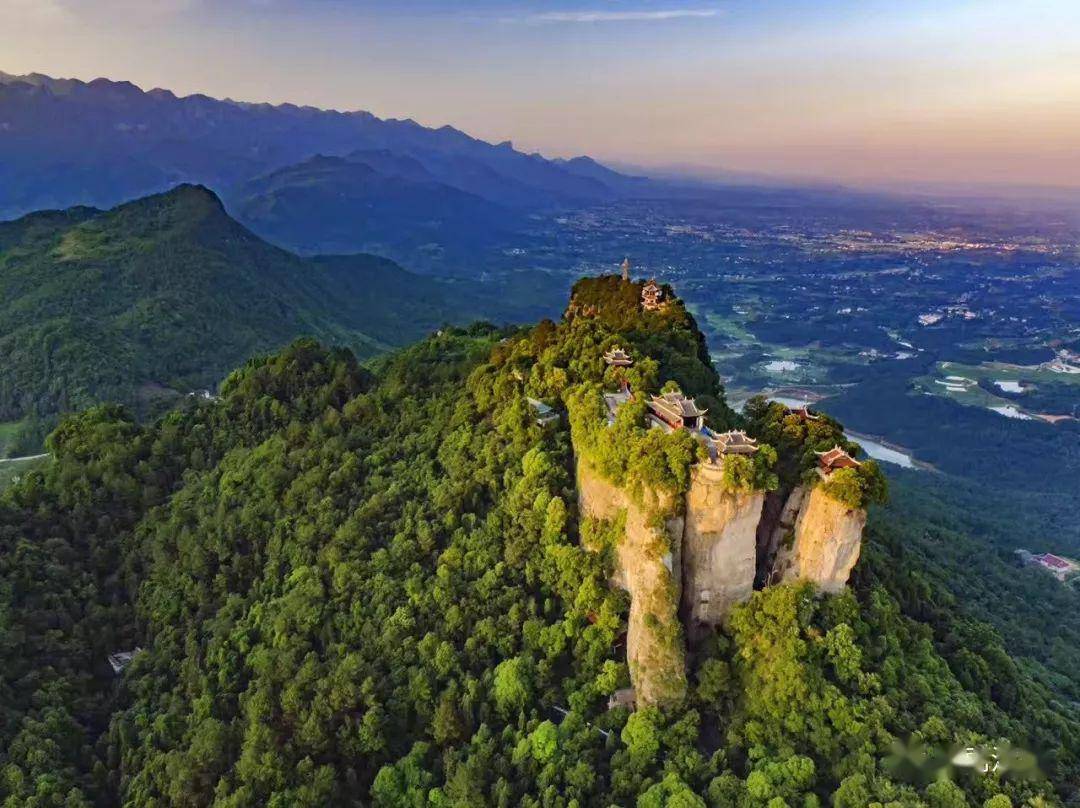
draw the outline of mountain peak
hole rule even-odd
[[[191,205],[198,205],[220,211],[224,213],[225,209],[221,200],[213,190],[201,184],[187,183],[182,183],[157,196],[162,199],[168,199]],[[156,197],[148,197],[153,200]],[[135,204],[142,200],[136,200]]]
[[[129,231],[155,235],[165,232],[191,232],[194,228],[203,229],[208,227],[217,232],[233,232],[237,235],[247,232],[245,228],[229,216],[221,200],[214,192],[202,185],[184,183],[162,192],[128,202],[115,207],[105,214],[120,227]]]

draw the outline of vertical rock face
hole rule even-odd
[[[685,523],[682,539],[683,571],[683,613],[691,626],[698,624],[715,625],[721,622],[733,605],[747,600],[752,593],[756,570],[756,535],[764,501],[763,493],[732,493],[724,490],[719,471],[710,466],[697,466],[693,471],[692,482],[686,498]]]
[[[777,555],[781,548],[790,547],[796,522],[802,507],[806,494],[806,489],[802,486],[796,486],[787,492],[777,491],[767,494],[761,520],[757,530],[757,580],[762,586],[776,581],[773,573],[777,559]]]
[[[733,606],[751,597],[756,577],[768,584],[801,579],[813,581],[823,592],[834,593],[842,590],[859,555],[866,511],[849,508],[826,494],[821,488],[794,487],[789,494],[773,496],[763,515],[766,496],[762,492],[734,493],[725,490],[719,470],[706,465],[694,466],[685,501],[677,503],[651,492],[639,502],[605,479],[580,458],[576,466],[580,514],[610,522],[623,517],[624,533],[617,544],[611,583],[628,591],[631,599],[627,636],[627,660],[639,705],[664,705],[678,702],[686,695],[685,651],[680,613],[690,632],[721,623]]]
[[[652,513],[669,510],[670,503],[657,498],[644,507],[637,504],[621,490],[604,479],[580,459],[578,465],[578,495],[581,514],[612,521],[625,512],[625,534],[617,548],[613,583],[628,591],[631,597],[627,637],[627,660],[639,705],[659,705],[679,702],[686,694],[685,655],[677,609],[680,583],[682,518],[672,518],[662,525],[655,524]]]
[[[852,509],[829,496],[819,486],[812,489],[799,511],[794,527],[794,537],[790,547],[780,547],[773,571],[773,581],[783,581],[803,579],[813,581],[823,592],[836,593],[843,589],[850,573],[859,557],[862,533],[866,523],[866,510]]]

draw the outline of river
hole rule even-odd
[[[845,435],[860,444],[868,456],[876,460],[893,464],[909,469],[919,469],[912,454],[901,448],[887,445],[869,436],[848,430]],[[787,407],[794,409],[812,405],[811,401],[784,396],[770,396],[770,400],[777,401]],[[745,399],[735,404],[736,409],[741,412]]]

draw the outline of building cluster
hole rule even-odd
[[[1080,354],[1073,353],[1068,350],[1060,350],[1052,361],[1043,363],[1040,368],[1053,372],[1067,374],[1080,374]]]
[[[646,403],[649,428],[661,429],[668,433],[681,429],[686,429],[703,444],[707,451],[711,465],[721,466],[724,455],[752,455],[758,451],[757,441],[741,430],[718,433],[706,426],[705,420],[708,410],[699,406],[694,398],[685,396],[680,390],[676,389],[657,395],[651,395]],[[619,390],[604,393],[608,424],[614,424],[618,409],[634,397],[628,385],[624,379]],[[604,362],[611,367],[623,368],[633,366],[633,357],[617,345],[603,354]],[[806,412],[808,417],[817,418]]]
[[[676,389],[657,395],[651,395],[646,403],[648,410],[647,417],[650,428],[657,428],[669,433],[685,428],[707,449],[710,465],[721,466],[723,457],[731,455],[752,455],[758,451],[757,441],[740,429],[719,433],[705,425],[706,408],[699,407],[694,398],[685,396],[680,390]],[[838,444],[829,450],[817,452],[817,472],[823,480],[839,469],[859,467],[863,465]],[[624,378],[619,391],[604,392],[608,426],[614,424],[618,409],[632,399],[634,395]],[[609,367],[624,368],[634,365],[632,355],[617,345],[603,354],[604,361]],[[788,414],[807,422],[817,421],[821,418],[804,405],[788,409]]]
[[[619,345],[603,352],[609,379],[618,380],[618,390],[603,393],[609,426],[616,423],[621,406],[636,400],[635,415],[644,409],[648,427],[669,433],[686,429],[704,449],[678,505],[678,517],[656,524],[647,513],[599,478],[587,464],[579,467],[579,505],[583,514],[610,520],[623,508],[626,516],[613,582],[630,593],[631,601],[649,603],[658,597],[676,597],[679,619],[692,643],[706,635],[709,627],[721,624],[732,607],[750,598],[758,580],[766,585],[789,580],[809,580],[828,593],[842,589],[859,555],[866,511],[831,500],[827,493],[804,484],[782,491],[732,489],[724,471],[740,471],[731,457],[755,457],[761,450],[757,440],[742,430],[715,431],[704,423],[708,410],[676,388],[654,396],[632,390],[623,371],[634,365],[635,357]],[[671,697],[667,681],[672,669],[664,666],[662,677],[652,663],[657,654],[676,654],[672,649],[657,644],[656,633],[632,610],[628,621],[626,649],[633,687],[618,690],[608,699],[608,709],[632,709],[660,703]],[[816,454],[818,474],[824,479],[838,470],[862,465],[837,444]],[[787,410],[787,416],[811,423],[823,418],[804,406]],[[656,554],[656,538],[662,533],[670,551]],[[680,583],[676,594],[656,583],[674,579]]]
[[[976,319],[979,317],[978,313],[970,309],[964,304],[957,304],[942,307],[936,310],[920,314],[917,319],[920,325],[925,327],[935,325],[941,322],[947,318],[958,318],[968,321]]]

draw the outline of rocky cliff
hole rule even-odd
[[[866,511],[858,508],[853,509],[826,494],[821,486],[816,486],[802,501],[794,525],[792,541],[779,547],[770,582],[804,579],[814,582],[824,592],[834,593],[843,589],[850,573],[859,557],[862,533],[866,523]]]
[[[623,534],[614,549],[615,566],[611,583],[628,591],[631,597],[627,639],[627,659],[639,704],[656,704],[681,699],[686,688],[682,626],[693,631],[720,623],[735,604],[745,601],[752,594],[756,567],[756,533],[764,500],[763,493],[733,493],[725,490],[719,470],[705,465],[694,466],[689,490],[679,501],[648,491],[640,503],[601,476],[582,458],[577,463],[579,507],[583,516],[612,521],[622,518]]]
[[[753,590],[756,567],[756,534],[765,498],[763,492],[735,493],[725,490],[719,470],[711,465],[699,465],[693,469],[691,485],[686,495],[682,548],[683,612],[688,626],[719,624],[734,605],[749,598]]]
[[[577,485],[580,511],[583,516],[612,521],[624,517],[624,534],[615,546],[615,566],[612,583],[628,591],[631,599],[627,636],[627,659],[638,705],[658,705],[679,702],[686,694],[685,656],[681,625],[678,616],[681,560],[680,555],[683,520],[678,515],[665,520],[661,515],[672,511],[671,500],[647,492],[642,503],[635,502],[626,493],[603,478],[580,458],[577,464]]]
[[[826,593],[842,591],[859,556],[866,511],[846,506],[817,487],[796,486],[785,496],[773,496],[767,509],[765,493],[727,491],[718,468],[702,464],[693,467],[689,490],[678,500],[647,491],[638,501],[605,479],[580,457],[577,463],[579,508],[582,516],[622,523],[622,534],[615,545],[612,584],[629,592],[631,600],[627,637],[627,660],[639,705],[658,705],[679,701],[686,693],[684,625],[693,640],[703,627],[721,624],[733,606],[750,598],[756,582],[770,584],[794,580],[810,580]]]
[[[783,489],[771,492],[766,495],[761,519],[757,528],[757,570],[756,583],[763,586],[773,582],[773,572],[779,551],[783,548],[791,546],[794,536],[794,529],[806,495],[806,489],[801,485],[788,490]]]

